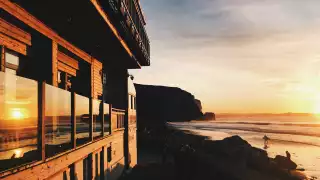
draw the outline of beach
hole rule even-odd
[[[266,135],[270,138],[269,146],[265,149],[270,157],[274,157],[277,155],[281,155],[285,156],[285,151],[290,151],[292,160],[298,164],[298,168],[305,169],[305,173],[310,177],[320,179],[320,125],[320,121],[317,122],[315,117],[305,116],[307,117],[278,117],[274,117],[262,117],[220,118],[216,121],[206,122],[171,123],[173,126],[183,130],[188,130],[204,136],[208,136],[211,140],[220,140],[234,135],[238,135],[247,141],[253,146],[259,148],[264,148],[264,143],[263,136]]]

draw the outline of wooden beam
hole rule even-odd
[[[0,34],[0,45],[2,45],[9,49],[10,49],[24,55],[27,55],[27,46],[24,44],[5,35],[1,33]]]
[[[31,45],[31,35],[28,33],[13,25],[7,22],[3,19],[0,16],[0,32],[9,36],[19,41],[28,45]]]
[[[52,85],[56,87],[58,87],[58,60],[57,56],[58,52],[58,45],[54,40],[52,43]]]
[[[115,27],[111,22],[110,18],[108,16],[104,11],[100,5],[97,0],[90,0],[100,14],[103,18],[110,28],[111,30],[119,41],[120,41],[122,45],[125,49],[129,55],[129,56],[133,57],[133,53],[131,51],[129,47],[126,43],[122,38],[119,33]]]
[[[76,47],[61,37],[51,29],[44,24],[29,13],[18,5],[7,0],[0,0],[0,7],[1,7],[6,11],[15,17],[29,26],[56,42],[60,45],[89,63],[91,63],[91,56],[85,52]]]

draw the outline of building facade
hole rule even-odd
[[[0,135],[0,178],[10,179],[117,179],[125,171],[137,165],[136,110],[136,93],[131,79],[128,74],[128,69],[136,69],[150,65],[150,44],[144,27],[146,23],[138,0],[57,0],[53,1],[33,0],[0,0]]]

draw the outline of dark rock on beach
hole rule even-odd
[[[229,137],[219,141],[214,141],[210,140],[206,137],[200,136],[187,131],[181,131],[173,129],[167,129],[160,137],[166,137],[162,140],[158,139],[149,139],[148,142],[149,146],[143,146],[148,152],[153,151],[161,157],[166,156],[164,159],[171,159],[167,157],[171,157],[172,160],[168,162],[159,161],[158,164],[164,168],[171,167],[170,171],[159,173],[167,179],[185,179],[189,180],[204,179],[249,180],[268,180],[279,179],[292,180],[305,179],[300,177],[295,176],[292,170],[296,171],[296,166],[293,165],[291,160],[285,160],[286,157],[269,158],[266,151],[258,148],[252,147],[249,143],[238,136]],[[151,175],[150,178],[148,178],[144,175],[142,179],[153,179]],[[166,151],[162,151],[160,147],[166,147]],[[140,141],[144,139],[140,137]],[[148,166],[144,166],[145,168],[150,167]]]

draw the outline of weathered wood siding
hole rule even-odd
[[[99,61],[93,58],[91,66],[92,68],[92,94],[93,98],[98,99],[99,96],[102,96],[103,91],[102,88],[102,63]]]

